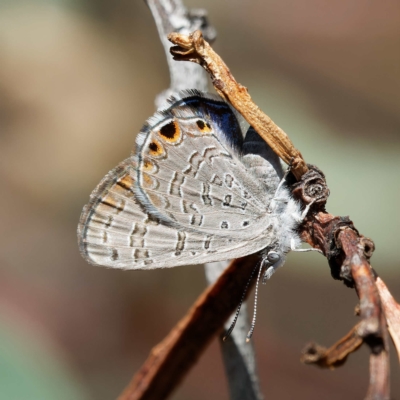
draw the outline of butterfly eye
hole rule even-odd
[[[272,251],[268,253],[267,257],[268,261],[272,264],[274,264],[278,261],[280,260],[280,255],[277,253]]]

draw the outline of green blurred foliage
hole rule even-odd
[[[34,326],[22,321],[18,321],[15,317],[10,315],[6,318],[3,313],[0,323],[0,400],[20,400],[24,399],[35,400],[52,400],[56,399],[63,400],[84,400],[88,398],[81,386],[71,372],[69,367],[61,355],[57,353],[50,339],[41,332],[36,332]]]

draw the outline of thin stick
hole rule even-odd
[[[246,88],[237,82],[226,65],[218,54],[216,54],[209,44],[203,37],[201,31],[196,31],[189,35],[184,35],[177,33],[171,33],[167,38],[177,46],[170,48],[175,60],[182,61],[190,61],[200,64],[210,74],[213,85],[219,94],[233,105],[268,144],[272,149],[285,163],[290,164],[292,161],[292,172],[298,179],[308,170],[307,166],[299,150],[297,150],[285,132],[280,128],[265,114],[260,109],[252,100]]]
[[[358,323],[349,333],[328,349],[324,347],[312,342],[306,345],[306,346],[302,353],[301,361],[306,364],[313,364],[323,368],[333,369],[342,365],[343,365],[349,355],[361,347],[363,343],[363,338],[358,333]]]

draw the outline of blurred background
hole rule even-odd
[[[152,346],[159,342],[182,316],[205,287],[204,269],[200,266],[166,270],[126,272],[88,266],[77,252],[76,228],[80,213],[90,193],[107,171],[129,155],[142,124],[154,111],[154,97],[169,85],[167,64],[150,12],[143,1],[109,0],[0,1],[0,238],[0,400],[103,400],[116,398],[146,358]],[[308,162],[316,164],[325,172],[332,193],[327,208],[335,215],[350,215],[358,229],[377,243],[372,263],[399,301],[400,295],[399,257],[400,143],[399,127],[400,3],[396,0],[324,0],[238,1],[185,0],[187,7],[205,7],[218,34],[215,46],[239,82],[247,86],[255,102],[287,132]],[[326,260],[318,254],[291,254],[284,268],[261,290],[257,327],[254,337],[263,392],[268,399],[362,399],[368,385],[368,351],[364,347],[351,357],[345,366],[332,372],[302,365],[299,361],[300,351],[310,339],[329,346],[347,332],[357,320],[352,313],[357,302],[356,293],[331,278]],[[218,344],[216,339],[171,399],[228,399],[228,393]],[[392,398],[400,398],[399,367],[392,350]]]

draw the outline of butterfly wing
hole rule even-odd
[[[188,264],[197,264],[226,259],[243,255],[243,246],[247,246],[248,253],[253,253],[258,250],[259,245],[253,246],[228,237],[217,237],[211,233],[207,234],[193,231],[180,230],[166,225],[161,221],[151,216],[137,199],[134,192],[137,167],[133,158],[129,158],[120,164],[106,175],[92,194],[89,202],[83,209],[78,227],[79,249],[84,258],[91,264],[115,268],[130,269],[143,269],[162,268]]]
[[[83,257],[93,264],[126,269],[147,269],[219,261],[254,253],[266,247],[271,241],[272,221],[266,210],[275,187],[269,188],[253,174],[239,154],[243,141],[240,127],[233,112],[225,102],[196,92],[186,98],[175,99],[170,108],[153,116],[137,138],[137,155],[129,158],[108,173],[92,194],[89,203],[83,210],[78,228],[79,247]]]
[[[137,137],[137,152],[138,160],[137,179],[139,184],[136,190],[137,197],[152,215],[162,220],[168,225],[201,232],[250,239],[264,230],[268,217],[266,213],[273,190],[266,190],[265,186],[251,173],[241,159],[242,134],[238,123],[234,114],[226,103],[209,97],[205,98],[198,95],[178,100],[167,110],[156,115]]]

